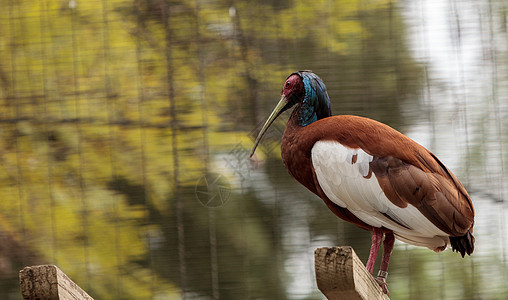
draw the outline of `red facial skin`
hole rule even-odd
[[[300,76],[296,74],[292,74],[286,81],[283,87],[282,94],[282,95],[286,97],[286,101],[287,103],[291,103],[291,105],[293,105],[297,103],[304,97],[305,93],[305,89],[303,83],[303,82]]]

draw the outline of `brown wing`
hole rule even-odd
[[[403,207],[409,204],[414,206],[428,219],[436,226],[451,236],[463,236],[471,229],[474,223],[474,210],[470,199],[464,188],[452,173],[429,152],[427,157],[418,154],[423,168],[407,163],[395,157],[375,157],[370,166],[388,199],[396,205]]]

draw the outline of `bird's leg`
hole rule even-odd
[[[367,270],[372,274],[373,274],[374,266],[379,250],[383,236],[383,231],[379,228],[374,227],[373,229],[372,238],[372,244],[367,264],[366,265]]]
[[[394,236],[392,232],[390,232],[385,234],[385,238],[383,244],[383,255],[378,275],[376,279],[382,288],[385,294],[389,294],[387,287],[386,280],[388,273],[387,271],[390,257],[394,246],[394,242],[395,240]]]

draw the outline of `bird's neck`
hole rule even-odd
[[[292,113],[289,121],[303,127],[311,124],[316,121],[331,116],[330,111],[328,107],[324,109],[318,107],[302,105],[300,102],[295,108]]]
[[[310,127],[308,126],[300,126],[298,119],[298,113],[295,109],[287,123],[281,142],[281,152],[282,160],[290,175],[313,192],[318,193],[314,184],[309,153],[314,142],[312,137],[310,138],[305,138],[306,132]]]

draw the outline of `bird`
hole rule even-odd
[[[383,251],[379,271],[376,278],[384,293],[388,294],[386,279],[388,274],[387,270],[395,239],[413,245],[426,247],[439,253],[449,247],[463,257],[473,253],[475,240],[473,235],[474,207],[468,192],[453,173],[429,150],[393,128],[375,120],[359,116],[349,115],[332,116],[329,97],[324,83],[320,77],[311,71],[299,71],[291,74],[284,83],[279,101],[259,132],[250,153],[251,158],[263,136],[272,123],[285,111],[295,106],[287,122],[281,142],[281,154],[282,160],[290,175],[309,190],[321,198],[329,209],[340,218],[372,232],[372,243],[366,267],[373,276],[374,267],[382,242]]]

